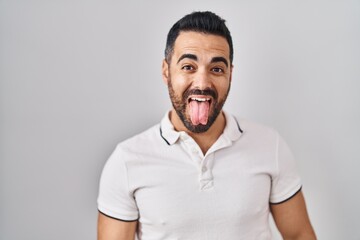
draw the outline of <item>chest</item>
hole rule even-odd
[[[197,160],[183,153],[178,153],[176,157],[168,157],[163,159],[147,157],[146,162],[135,166],[129,166],[131,179],[130,183],[139,211],[140,217],[139,221],[144,231],[161,228],[166,232],[178,231],[179,227],[184,229],[203,228],[206,232],[223,227],[227,229],[238,229],[241,233],[245,232],[243,228],[262,222],[266,225],[269,212],[269,197],[271,189],[271,180],[272,166],[259,162],[259,156],[236,153],[230,154],[219,151],[207,159]],[[235,228],[228,228],[232,224]]]

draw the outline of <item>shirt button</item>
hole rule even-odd
[[[207,170],[207,169],[204,165],[201,170],[203,171],[201,172],[206,172]]]

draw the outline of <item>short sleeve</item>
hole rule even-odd
[[[276,154],[276,158],[277,170],[275,175],[273,176],[272,181],[270,199],[270,203],[274,204],[281,203],[289,199],[293,196],[299,191],[301,190],[301,180],[299,176],[297,171],[294,157],[291,151],[286,143],[281,136],[277,135]]]
[[[133,194],[129,189],[128,175],[125,163],[124,158],[129,156],[118,146],[112,154],[106,163],[103,169],[101,176],[99,190],[98,201],[97,199],[98,206],[98,210],[102,213],[108,216],[119,220],[126,221],[134,221],[138,219],[138,211],[135,200]]]

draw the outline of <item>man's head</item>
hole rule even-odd
[[[163,78],[168,87],[170,96],[175,112],[185,127],[190,131],[194,133],[201,133],[205,132],[213,125],[222,109],[229,91],[231,81],[233,53],[230,33],[225,24],[225,21],[213,13],[209,12],[194,12],[179,20],[171,29],[168,36],[163,65]]]

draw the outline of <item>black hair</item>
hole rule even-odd
[[[213,13],[209,11],[203,12],[194,12],[185,16],[175,23],[170,30],[167,36],[166,46],[165,51],[165,59],[169,64],[174,48],[175,42],[181,31],[192,31],[204,33],[212,34],[224,37],[227,41],[229,45],[230,53],[230,64],[233,60],[233,49],[232,38],[230,32],[225,24],[225,20]]]

